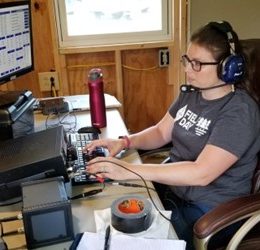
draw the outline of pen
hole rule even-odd
[[[109,246],[110,234],[110,225],[108,225],[106,229],[105,236],[104,250],[109,250]]]

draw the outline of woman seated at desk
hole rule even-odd
[[[94,141],[85,148],[91,152],[97,146],[107,147],[111,156],[107,158],[97,158],[91,161],[86,170],[91,173],[103,172],[99,176],[116,180],[139,179],[133,172],[141,175],[144,179],[168,185],[172,191],[174,202],[178,208],[173,207],[172,223],[179,238],[187,241],[188,248],[192,249],[192,229],[195,222],[204,214],[219,204],[243,195],[250,193],[251,180],[257,161],[257,153],[260,149],[260,117],[259,106],[253,98],[254,93],[249,93],[246,86],[247,67],[237,35],[228,22],[211,22],[200,29],[191,36],[190,43],[187,50],[187,54],[182,57],[182,62],[186,72],[188,85],[184,85],[183,91],[173,103],[163,118],[155,125],[138,133],[119,139],[103,139]],[[171,162],[164,165],[154,164],[130,164],[113,157],[124,148],[133,148],[147,150],[158,148],[172,141],[172,147],[170,154]]]

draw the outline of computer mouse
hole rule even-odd
[[[81,127],[78,131],[78,133],[96,133],[101,134],[101,130],[99,128],[90,126],[85,126],[87,127]]]

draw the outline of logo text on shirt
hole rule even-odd
[[[208,130],[211,120],[209,120],[201,116],[200,116],[188,109],[187,110],[187,105],[178,110],[178,111],[176,115],[175,122],[179,121],[178,124],[182,127],[188,131],[191,127],[195,126],[195,134],[199,136],[206,134]]]

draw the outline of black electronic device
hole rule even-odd
[[[98,156],[105,156],[105,148],[101,147],[96,148],[91,154],[84,151],[84,147],[91,141],[99,138],[99,134],[98,131],[89,129],[88,131],[93,131],[88,133],[67,133],[68,149],[68,155],[67,153],[68,161],[68,167],[73,173],[71,180],[72,185],[81,185],[95,183],[100,182],[95,178],[89,178],[89,176],[85,171],[87,163],[92,159]]]
[[[34,67],[33,60],[32,30],[31,21],[31,1],[1,1],[0,5],[1,27],[0,42],[1,40],[0,51],[1,64],[0,71],[0,84],[13,80],[17,77],[32,71]]]
[[[93,136],[98,138],[98,134],[101,134],[101,130],[99,128],[91,126],[87,126],[85,127],[80,127],[82,128],[78,129],[78,133],[88,133],[93,134],[95,135]]]
[[[230,48],[230,55],[225,58],[219,63],[217,72],[220,79],[226,83],[232,84],[242,80],[245,74],[245,61],[243,56],[239,54],[236,53],[236,46],[234,36],[234,32],[232,26],[226,21],[222,21],[220,22],[210,22],[208,25],[225,34]]]
[[[59,243],[60,242],[69,241],[74,239],[74,232],[73,228],[71,204],[68,198],[62,176],[61,177],[47,179],[27,182],[22,184],[23,210],[22,208],[23,221],[27,245],[28,249],[32,249]]]
[[[34,124],[33,105],[35,101],[31,91],[25,90],[23,91],[0,91],[0,141],[12,138],[16,138],[27,135],[34,132]]]
[[[32,134],[14,139],[7,140],[0,142],[0,202],[12,199],[21,195],[21,189],[20,184],[26,181],[56,176],[63,176],[67,182],[69,179],[66,166],[66,158],[67,148],[66,137],[62,126],[52,128],[33,133]]]
[[[64,101],[64,98],[62,97],[53,97],[51,98],[46,98],[39,100],[39,109],[41,109],[43,114],[46,115],[52,114],[63,113],[69,112],[69,107],[68,102]]]

